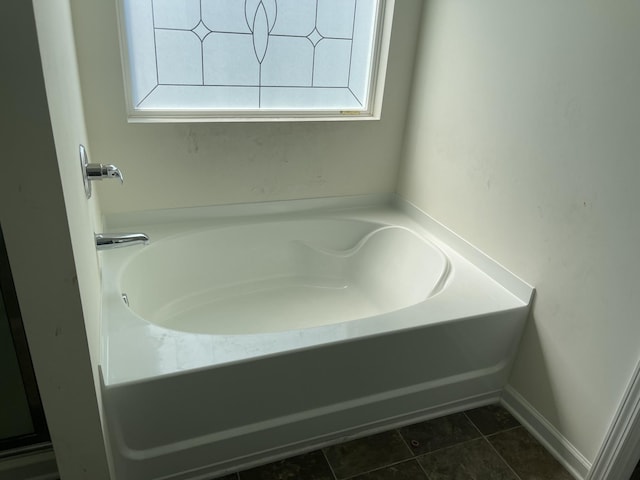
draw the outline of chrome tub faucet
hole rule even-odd
[[[123,247],[133,245],[143,244],[146,245],[149,241],[149,237],[143,233],[121,233],[123,234],[116,233],[114,234],[103,233],[99,234],[95,234],[96,246],[97,250],[104,250]]]

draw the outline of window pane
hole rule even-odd
[[[362,110],[368,109],[375,35],[380,0],[122,0],[129,65],[128,75],[133,106],[137,110],[175,110],[180,112],[196,110],[264,110]]]

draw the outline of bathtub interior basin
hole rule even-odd
[[[445,284],[449,270],[449,262],[443,252],[431,242],[404,227],[343,220],[322,220],[318,221],[275,222],[243,227],[209,230],[171,238],[143,250],[122,270],[121,289],[127,296],[131,309],[141,317],[159,326],[180,331],[207,334],[237,334],[274,332],[336,323],[373,316],[415,305],[436,294]]]

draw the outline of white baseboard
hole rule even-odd
[[[640,452],[640,361],[636,366],[602,445],[595,459],[586,480],[613,480],[630,478],[638,460]]]
[[[562,465],[578,480],[585,480],[591,468],[591,464],[570,441],[566,438],[544,417],[512,387],[508,385],[503,392],[501,403]]]

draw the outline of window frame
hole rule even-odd
[[[381,116],[383,96],[386,76],[394,9],[396,0],[379,0],[377,22],[374,28],[374,35],[367,108],[366,110],[328,110],[297,109],[293,110],[281,109],[162,109],[137,109],[132,98],[132,90],[130,60],[127,39],[124,0],[115,0],[117,8],[119,43],[127,118],[129,123],[182,123],[205,122],[265,122],[380,120]]]

